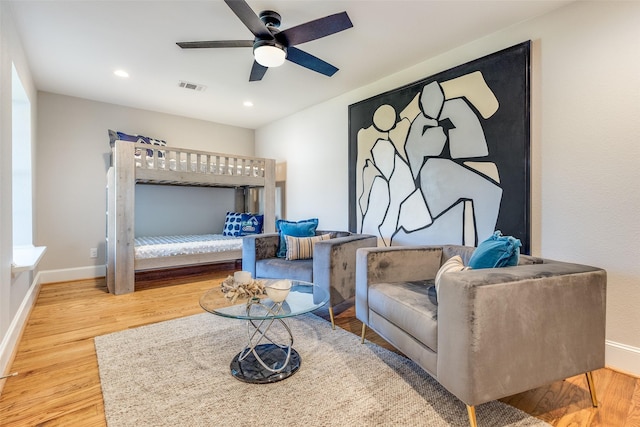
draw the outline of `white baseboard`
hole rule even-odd
[[[106,265],[98,265],[96,266],[92,266],[63,269],[42,271],[39,273],[42,283],[49,283],[70,281],[88,279],[99,277],[104,277],[106,274]]]
[[[6,373],[11,364],[25,325],[27,321],[32,309],[35,304],[41,285],[39,273],[34,279],[10,324],[8,329],[0,345],[0,373]],[[0,385],[0,393],[2,388]]]
[[[640,348],[634,347],[624,344],[608,340],[605,341],[605,362],[606,366],[619,371],[640,377]]]

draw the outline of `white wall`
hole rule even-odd
[[[549,14],[504,30],[421,63],[411,68],[269,125],[256,131],[256,154],[287,162],[287,215],[290,220],[318,216],[322,228],[346,229],[348,225],[348,105],[529,39],[533,40],[531,177],[532,205],[532,254],[603,267],[608,273],[607,314],[607,365],[640,375],[640,267],[636,254],[640,237],[640,196],[638,160],[640,156],[640,24],[640,2],[609,2],[576,2]]]
[[[0,373],[5,373],[9,367],[13,351],[20,335],[22,324],[29,314],[32,302],[37,294],[38,284],[33,272],[27,271],[12,277],[11,264],[13,260],[12,211],[12,63],[14,64],[31,103],[32,121],[35,121],[37,100],[36,91],[13,20],[10,7],[5,2],[0,2]],[[35,135],[35,129],[32,125],[32,135]],[[4,382],[0,381],[0,390]]]
[[[45,280],[65,280],[64,275],[50,275],[51,271],[85,271],[91,278],[91,272],[104,265],[106,177],[110,156],[108,129],[166,140],[169,146],[242,155],[254,155],[254,134],[253,130],[109,104],[44,92],[39,92],[38,97],[37,183],[38,190],[36,196],[38,207],[36,218],[38,229],[36,239],[37,245],[46,245],[48,249],[41,263],[41,270],[47,270]],[[98,259],[89,258],[89,248],[98,248]],[[195,191],[199,189],[180,188],[184,192]],[[65,277],[70,278],[76,277],[73,272]],[[172,196],[168,188],[167,197]]]

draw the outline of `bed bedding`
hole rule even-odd
[[[162,257],[218,252],[225,252],[242,249],[242,237],[226,236],[219,234],[209,234],[205,235],[184,235],[140,237],[135,237],[134,252],[135,259],[144,259]]]

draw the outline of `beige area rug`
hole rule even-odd
[[[370,426],[468,426],[466,407],[411,361],[372,343],[361,344],[358,337],[337,327],[334,332],[327,321],[311,314],[288,319],[294,338],[294,347],[303,359],[299,371],[285,380],[270,384],[248,384],[235,379],[230,373],[230,362],[246,343],[246,327],[244,321],[203,314],[159,323],[95,338],[107,422],[109,427],[128,426]],[[501,402],[496,401],[477,406],[478,426],[548,426],[543,422]]]

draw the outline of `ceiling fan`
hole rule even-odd
[[[178,46],[184,49],[203,48],[220,48],[253,47],[254,60],[250,75],[249,81],[258,81],[263,78],[268,68],[282,65],[285,59],[304,67],[330,77],[337,72],[338,68],[294,46],[330,35],[351,28],[353,24],[345,11],[321,18],[281,31],[279,27],[281,22],[281,17],[276,11],[266,10],[257,15],[244,0],[225,0],[225,2],[251,32],[255,36],[254,40],[231,40],[209,41],[177,42]]]

